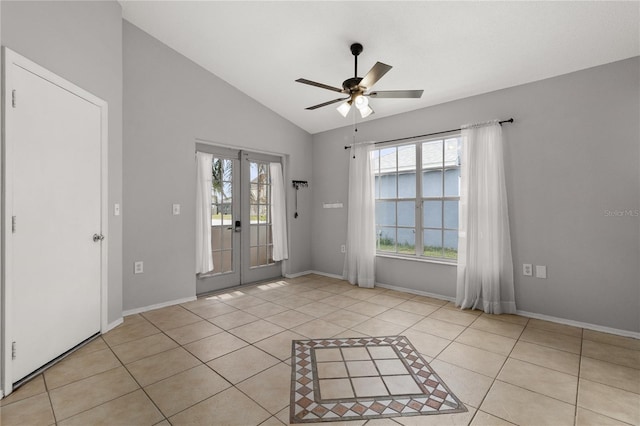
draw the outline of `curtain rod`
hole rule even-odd
[[[436,132],[420,135],[408,137],[394,139],[376,142],[375,141],[374,145],[385,143],[394,142],[412,139],[438,135],[459,131],[463,130],[460,128],[456,128],[458,129],[454,129]],[[501,126],[504,123],[513,123],[515,119],[511,118],[510,119],[502,120],[498,122]],[[349,146],[344,146],[345,150],[350,149],[353,145],[347,145]]]

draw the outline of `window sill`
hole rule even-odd
[[[390,254],[386,254],[376,253],[376,257],[409,261],[416,262],[436,264],[445,265],[450,266],[457,267],[457,262],[451,261],[441,260],[423,257],[406,256]]]

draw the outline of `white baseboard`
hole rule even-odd
[[[525,311],[517,310],[517,314],[526,317],[543,320],[566,325],[612,334],[630,338],[640,339],[640,333],[626,330],[617,329],[599,325],[576,321],[535,313]]]
[[[191,297],[188,297],[174,300],[152,305],[147,306],[139,308],[130,309],[130,310],[123,311],[123,317],[135,314],[146,312],[148,311],[166,307],[188,302],[196,300],[197,299],[196,295]]]
[[[412,294],[429,297],[436,299],[454,302],[455,298],[418,290],[401,287],[387,284],[380,283],[376,283],[375,286],[402,292]]]
[[[313,274],[319,275],[331,278],[339,279],[343,279],[343,276],[319,271],[311,270],[306,270],[308,271],[297,272],[299,273],[288,274],[284,274],[285,278],[291,278],[291,279],[306,275]]]
[[[107,329],[102,331],[102,334],[106,333],[124,322],[124,320],[122,316],[115,321],[112,322],[107,325]]]

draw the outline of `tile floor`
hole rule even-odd
[[[404,335],[469,410],[462,413],[347,422],[356,425],[510,425],[640,425],[640,340],[511,315],[495,316],[459,310],[444,301],[382,289],[359,289],[337,279],[308,275],[300,278],[279,280],[125,318],[122,325],[100,337],[0,401],[0,423],[4,425],[176,425],[189,424],[238,425],[273,425],[288,424],[291,374],[291,341],[318,338]]]

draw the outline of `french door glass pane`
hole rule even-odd
[[[250,161],[250,177],[251,181],[250,208],[250,237],[249,239],[250,267],[256,267],[268,265],[275,263],[272,258],[271,223],[270,213],[271,201],[271,185],[269,164],[266,162]]]
[[[214,156],[212,163],[212,193],[211,222],[212,230],[211,234],[212,254],[214,267],[213,274],[220,274],[233,272],[233,264],[232,260],[233,246],[233,234],[230,228],[232,224],[233,182],[234,175],[233,164],[233,160]]]

